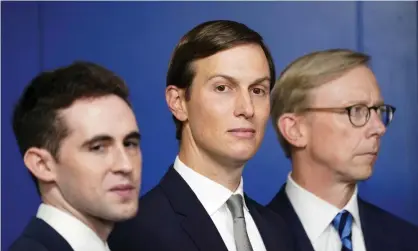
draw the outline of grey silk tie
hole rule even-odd
[[[236,194],[231,196],[226,203],[228,207],[231,212],[233,219],[233,227],[234,235],[237,251],[253,251],[246,229],[246,224],[244,216],[243,205],[243,199],[240,194]]]

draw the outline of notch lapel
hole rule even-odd
[[[390,237],[385,232],[384,228],[380,227],[382,219],[378,218],[379,214],[376,214],[373,209],[368,203],[364,201],[359,197],[358,202],[359,212],[364,241],[365,242],[366,250],[370,251],[389,250],[396,250],[400,247],[396,247],[393,243],[390,242]]]
[[[195,244],[198,250],[203,251],[228,251],[224,242],[212,220],[192,190],[172,166],[171,166],[166,174],[161,181],[160,185],[166,194],[175,212],[182,218],[181,225],[185,232]]]
[[[48,250],[72,251],[73,250],[67,241],[57,232],[44,221],[35,217],[34,216],[25,230],[23,235],[29,236],[40,241]]]
[[[293,236],[296,240],[297,250],[304,251],[315,251],[299,218],[294,209],[285,191],[286,182],[277,194],[269,204],[268,207],[273,211],[277,213],[286,221],[287,225],[292,231]]]
[[[265,246],[266,250],[285,250],[281,247],[285,245],[279,245],[277,239],[281,240],[280,236],[276,236],[277,232],[273,232],[273,230],[270,226],[271,222],[267,222],[269,221],[263,217],[263,213],[259,210],[258,209],[252,200],[245,195],[245,198],[246,204],[259,232]]]

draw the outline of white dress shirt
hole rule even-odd
[[[289,174],[286,186],[286,193],[302,224],[315,250],[316,251],[334,251],[341,250],[342,244],[338,233],[333,226],[332,222],[335,216],[341,211],[345,209],[353,215],[352,236],[353,251],[366,251],[365,246],[358,209],[357,192],[357,188],[356,186],[355,191],[346,206],[341,210],[298,185]]]
[[[39,208],[36,217],[45,221],[49,225],[56,231],[67,241],[74,251],[110,251],[110,250],[107,244],[101,240],[95,232],[82,222],[73,216],[53,206],[42,203]]]
[[[186,182],[193,191],[211,218],[219,232],[228,250],[229,251],[236,251],[233,229],[233,221],[231,213],[226,204],[227,200],[234,194],[241,194],[243,197],[243,182],[242,178],[239,186],[235,192],[232,192],[225,187],[198,173],[184,164],[177,156],[174,164],[174,168]],[[254,251],[264,251],[266,250],[262,239],[257,227],[249,212],[244,199],[244,214],[248,236]]]

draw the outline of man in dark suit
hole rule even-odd
[[[372,175],[372,170],[379,150],[380,140],[394,116],[395,107],[384,103],[376,78],[368,66],[369,56],[362,53],[341,49],[334,49],[310,53],[296,60],[285,69],[272,91],[272,120],[285,154],[292,161],[292,170],[286,183],[268,206],[284,218],[290,226],[298,244],[298,249],[302,251],[334,251],[338,250],[371,251],[407,251],[418,250],[418,246],[415,242],[418,237],[417,227],[359,198],[357,191],[357,182],[367,179]]]
[[[222,20],[206,22],[195,27],[182,38],[176,47],[169,66],[167,77],[166,100],[169,108],[174,116],[180,148],[178,155],[159,184],[141,198],[139,213],[134,219],[116,226],[109,239],[110,248],[114,251],[140,250],[161,251],[195,250],[205,251],[290,250],[292,244],[287,234],[283,220],[268,209],[260,205],[245,194],[243,188],[242,172],[245,164],[256,152],[262,140],[269,115],[270,93],[275,77],[274,62],[260,35],[243,24],[231,21]]]
[[[40,74],[28,85],[15,108],[13,116],[13,129],[25,164],[32,176],[42,200],[36,215],[10,247],[9,251],[71,251],[108,251],[107,238],[115,222],[133,217],[136,213],[138,205],[142,159],[139,143],[139,132],[135,116],[128,99],[128,89],[124,82],[112,72],[96,64],[85,62],[76,62],[68,66]]]

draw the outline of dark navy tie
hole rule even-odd
[[[339,234],[342,244],[342,246],[341,251],[351,251],[353,250],[352,245],[352,227],[353,217],[348,211],[344,210],[343,211],[337,214],[337,215],[332,222],[334,227],[337,231]]]

